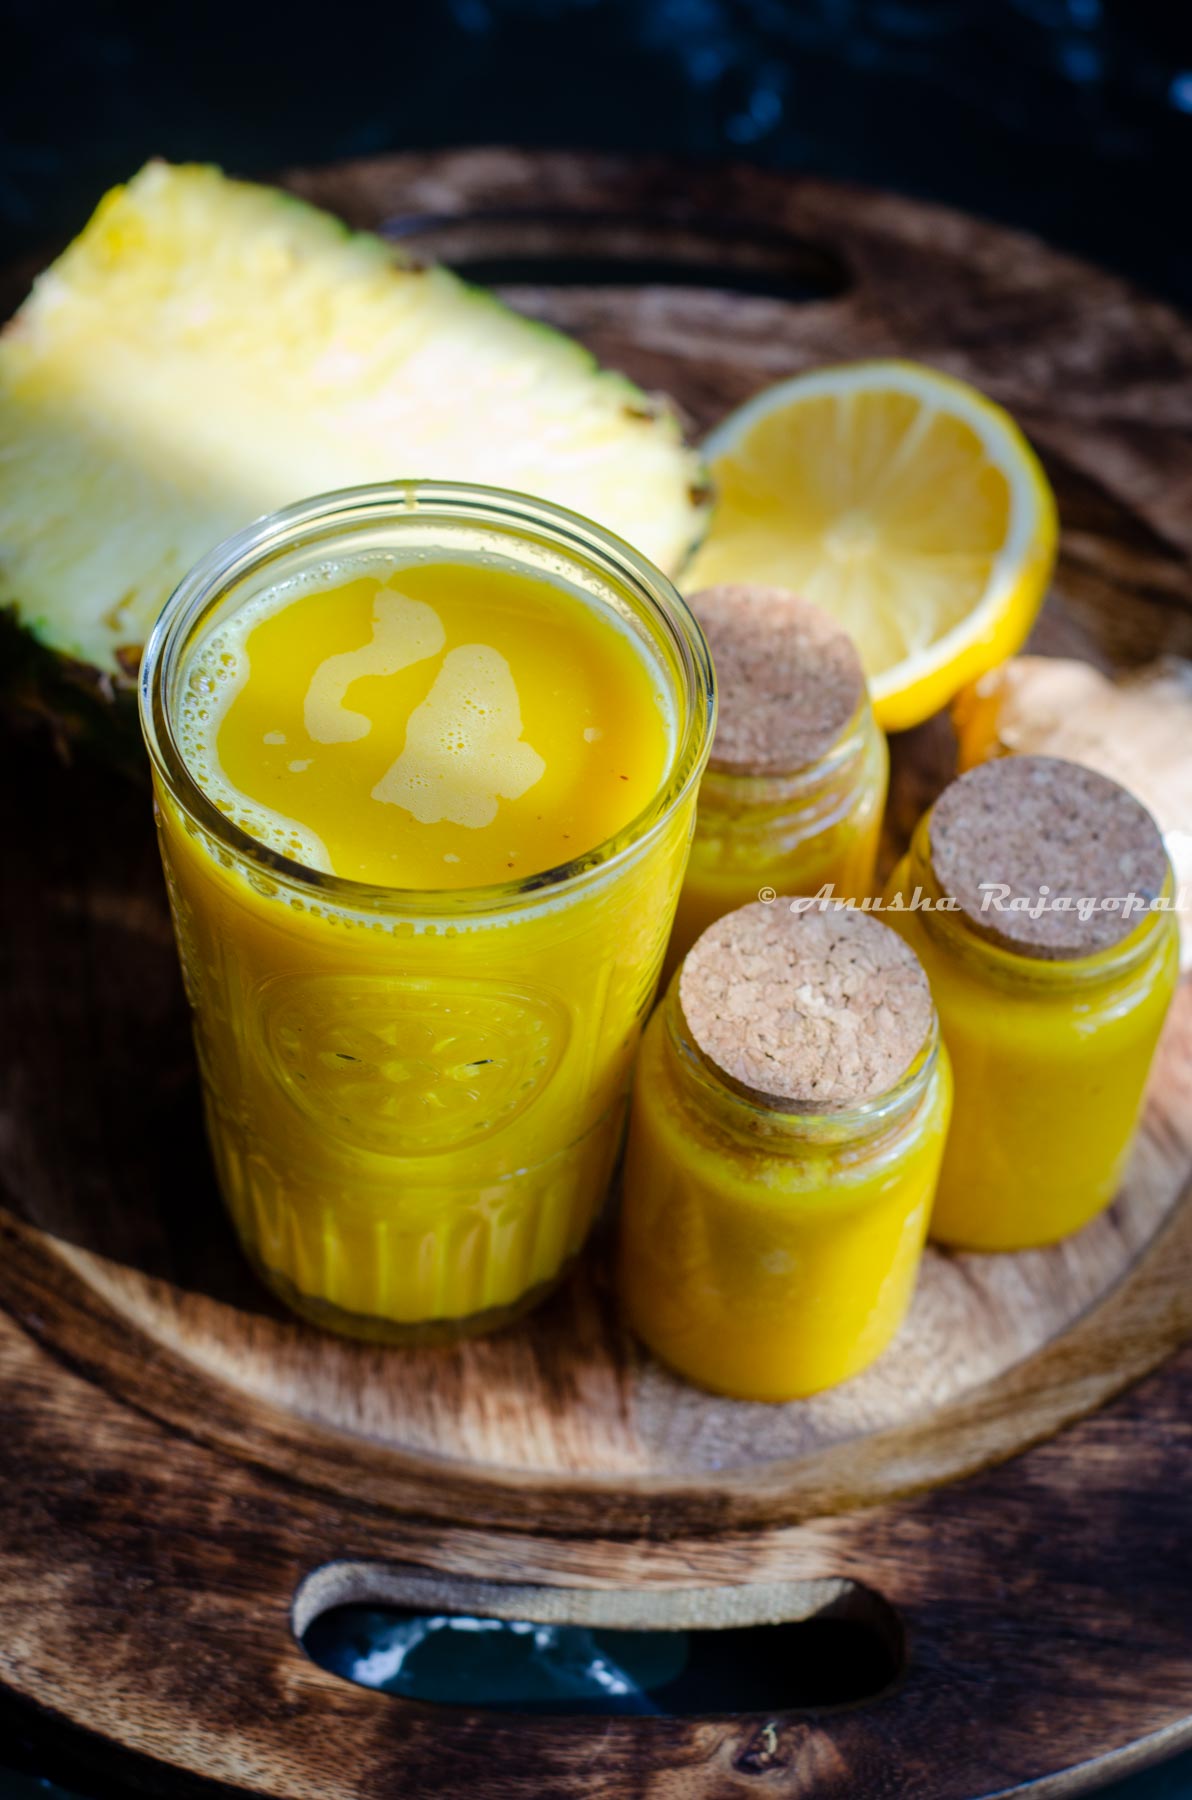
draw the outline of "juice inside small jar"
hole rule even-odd
[[[646,601],[617,568],[590,578],[580,562],[573,582],[540,566],[530,536],[508,556],[370,554],[311,566],[217,606],[186,647],[172,689],[170,726],[185,770],[226,820],[300,868],[290,874],[222,836],[158,760],[155,775],[162,852],[195,1031],[215,1170],[245,1251],[266,1280],[299,1312],[342,1331],[386,1341],[421,1341],[496,1325],[547,1291],[577,1252],[607,1189],[620,1140],[630,1069],[652,998],[683,872],[711,707],[697,639],[665,593]],[[682,662],[675,642],[694,644],[694,662]]]
[[[801,597],[782,588],[736,583],[692,593],[688,604],[709,640],[719,691],[717,731],[700,793],[692,848],[664,970],[665,983],[703,932],[719,919],[756,899],[761,890],[788,896],[810,896],[829,885],[840,899],[861,901],[871,893],[888,779],[888,748],[875,722],[858,649],[834,619]]]
[[[672,733],[663,686],[637,640],[567,589],[519,572],[463,562],[419,565],[268,594],[199,649],[190,677],[183,744],[201,785],[249,834],[326,873],[374,885],[419,889],[480,887],[521,880],[573,860],[621,831],[652,800],[670,755]]]

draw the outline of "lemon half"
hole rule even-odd
[[[943,707],[961,687],[1019,650],[1042,604],[1055,559],[1057,524],[1054,496],[1036,456],[1010,415],[969,385],[914,362],[883,360],[824,368],[770,387],[729,416],[703,446],[718,495],[711,528],[683,578],[685,592],[729,581],[787,587],[830,612],[852,635],[862,656],[879,722],[888,731],[912,726]]]

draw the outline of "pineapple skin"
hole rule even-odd
[[[418,265],[376,235],[359,231],[284,191],[229,179],[213,166],[152,163],[103,197],[82,233],[44,274],[0,336],[0,609],[20,631],[0,639],[7,697],[54,717],[65,736],[87,737],[111,702],[130,725],[139,649],[174,586],[203,553],[256,516],[315,492],[384,479],[466,480],[534,494],[593,517],[676,576],[704,531],[711,502],[702,466],[668,405],[654,400],[563,333],[520,315],[439,265]]]

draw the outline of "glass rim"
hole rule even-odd
[[[573,892],[627,859],[665,824],[702,776],[715,732],[716,694],[710,653],[699,625],[671,580],[630,544],[583,515],[531,495],[472,483],[411,479],[330,490],[262,515],[215,546],[188,571],[167,599],[146,642],[137,686],[141,727],[154,769],[184,815],[226,851],[278,884],[349,912],[395,911],[431,915],[513,909],[535,894]],[[235,586],[321,532],[361,522],[437,518],[455,524],[486,526],[515,535],[519,527],[582,564],[592,565],[645,605],[667,631],[681,672],[683,708],[665,778],[647,806],[617,832],[566,862],[511,881],[467,887],[417,888],[372,884],[318,870],[261,842],[233,821],[205,792],[182,752],[171,713],[169,684],[205,613]]]

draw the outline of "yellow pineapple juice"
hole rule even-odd
[[[698,629],[666,579],[627,547],[582,519],[526,498],[477,488],[400,484],[321,497],[261,523],[217,550],[178,589],[149,643],[142,671],[142,715],[151,752],[162,851],[198,1050],[208,1128],[220,1184],[247,1255],[293,1308],[335,1328],[374,1338],[416,1341],[497,1324],[545,1292],[578,1250],[607,1188],[619,1145],[630,1067],[656,982],[683,872],[713,714],[710,664]]]

